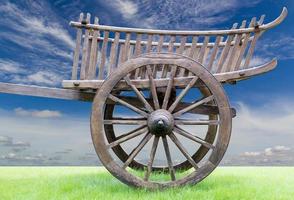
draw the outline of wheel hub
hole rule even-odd
[[[160,136],[164,136],[170,134],[173,129],[174,125],[174,119],[171,113],[166,110],[162,109],[160,109],[151,113],[148,119],[148,126],[149,130],[153,135]]]

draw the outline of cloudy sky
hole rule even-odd
[[[258,0],[248,1],[226,0],[217,1],[211,0],[192,0],[188,1],[172,0],[140,0],[136,1],[126,0],[113,0],[108,2],[97,0],[72,1],[64,0],[49,1],[41,0],[22,0],[14,1],[2,0],[0,6],[0,78],[0,82],[22,83],[45,86],[60,87],[62,79],[69,79],[71,74],[72,54],[74,46],[75,31],[67,25],[70,20],[76,20],[81,12],[89,12],[99,17],[100,24],[149,28],[180,29],[228,29],[235,22],[241,23],[243,19],[249,20],[254,16],[266,15],[265,22],[269,22],[278,16],[283,6],[287,6],[289,14],[284,23],[263,35],[259,41],[254,59],[254,64],[260,64],[275,57],[279,60],[278,68],[265,75],[241,82],[233,86],[225,86],[228,95],[231,103],[237,110],[237,116],[234,120],[232,138],[228,151],[224,159],[224,164],[289,164],[294,165],[294,144],[294,86],[293,81],[294,67],[294,38],[293,13],[294,1]],[[99,162],[92,146],[89,127],[89,119],[91,108],[90,103],[0,94],[0,165],[26,165],[30,164],[67,165],[84,165],[95,164]]]

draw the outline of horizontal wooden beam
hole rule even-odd
[[[84,101],[92,101],[96,93],[84,91],[79,90],[67,89],[56,88],[44,87],[29,85],[17,84],[5,83],[1,83],[0,81],[0,93],[4,93],[22,95],[40,97],[52,98],[61,99],[75,100]]]
[[[214,74],[214,76],[218,81],[223,83],[228,82],[238,81],[240,80],[247,79],[254,76],[265,73],[274,69],[277,64],[277,60],[274,60],[259,66],[241,70]],[[105,80],[64,80],[62,83],[62,87],[70,89],[88,89],[90,88],[95,89],[99,89]],[[189,76],[187,77],[178,77],[174,78],[174,86],[181,87],[185,87],[195,76]],[[130,81],[138,88],[150,88],[150,83],[149,79],[134,79]],[[162,78],[160,79],[155,79],[156,87],[166,87],[169,81],[169,78]],[[125,81],[120,81],[116,87],[116,89],[121,90],[126,90],[131,88],[127,85]],[[202,85],[198,82],[196,82],[195,87],[199,87]]]
[[[0,82],[0,93],[14,94],[19,95],[32,96],[37,97],[52,98],[70,100],[87,101],[92,102],[95,95],[95,91],[90,92],[88,91],[84,91],[68,89],[53,88],[19,84],[3,83]],[[202,105],[198,107],[188,112],[190,113],[201,114],[218,114],[218,110],[216,106]],[[144,108],[144,105],[135,97],[119,97],[123,100],[137,107]],[[188,103],[181,103],[176,109],[181,109],[185,107],[191,105]],[[236,113],[235,109],[232,109],[232,115],[235,117]],[[114,102],[108,99],[107,104],[114,104]],[[154,102],[150,99],[145,99],[151,104]]]

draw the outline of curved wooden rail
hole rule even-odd
[[[83,22],[77,22],[71,21],[69,24],[74,27],[90,29],[96,30],[111,31],[117,32],[138,33],[145,34],[172,35],[222,35],[237,34],[255,32],[257,27],[260,31],[270,29],[281,23],[286,17],[288,12],[286,7],[283,7],[283,9],[280,15],[273,21],[269,23],[261,25],[260,24],[254,27],[249,28],[245,28],[226,30],[220,30],[198,31],[193,31],[171,30],[163,30],[153,29],[131,28],[123,27],[109,26],[103,25],[87,24]]]

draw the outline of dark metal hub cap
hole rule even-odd
[[[153,135],[160,136],[164,136],[170,134],[173,129],[174,125],[174,119],[171,113],[166,110],[162,109],[160,109],[151,113],[149,117],[148,118],[148,126],[149,130]]]

